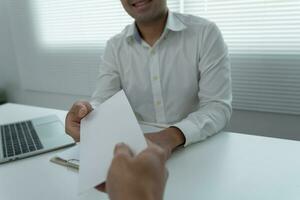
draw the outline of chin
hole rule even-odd
[[[147,11],[147,12],[139,14],[134,15],[136,16],[132,16],[135,20],[137,22],[141,22],[145,23],[154,21],[164,16],[164,13],[162,12],[160,13],[151,11]]]

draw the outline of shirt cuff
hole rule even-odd
[[[192,122],[188,120],[183,120],[179,122],[173,125],[171,125],[180,129],[184,135],[186,140],[184,146],[185,147],[193,143],[200,141],[200,135],[199,128]]]

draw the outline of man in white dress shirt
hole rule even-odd
[[[81,101],[74,103],[66,118],[66,132],[73,137],[76,141],[80,141],[79,128],[81,119],[91,111],[93,106],[100,104],[120,90],[124,90],[138,119],[143,121],[169,125],[169,127],[159,132],[152,133],[145,135],[148,139],[162,147],[168,155],[179,146],[185,146],[202,140],[218,132],[225,127],[231,116],[231,102],[232,98],[230,66],[227,47],[217,26],[208,20],[198,17],[170,12],[167,7],[166,0],[121,0],[123,6],[129,15],[135,19],[134,23],[128,26],[120,33],[110,39],[107,44],[99,70],[96,89],[90,102]]]

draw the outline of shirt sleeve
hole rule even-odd
[[[228,50],[221,33],[217,26],[213,22],[207,26],[207,27],[203,34],[202,41],[199,48],[200,50],[199,70],[200,74],[199,87],[198,95],[199,99],[198,109],[194,112],[189,114],[186,118],[173,125],[182,131],[186,139],[185,146],[206,139],[207,137],[217,133],[223,129],[229,121],[231,116],[232,110],[231,102],[232,98],[231,77],[229,56],[228,55]]]
[[[103,56],[102,56],[98,74],[96,82],[96,87],[90,101],[91,104],[94,108],[108,99],[120,90],[121,90],[121,84],[120,77],[117,66],[116,61],[116,57],[114,53],[113,44],[111,40],[110,39],[107,43]]]

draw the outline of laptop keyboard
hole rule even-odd
[[[1,130],[1,135],[3,152],[4,158],[9,157],[10,157],[22,154],[39,150],[43,148],[43,146],[33,126],[31,121],[23,121],[25,122],[13,123],[15,124],[2,125],[0,126]]]

